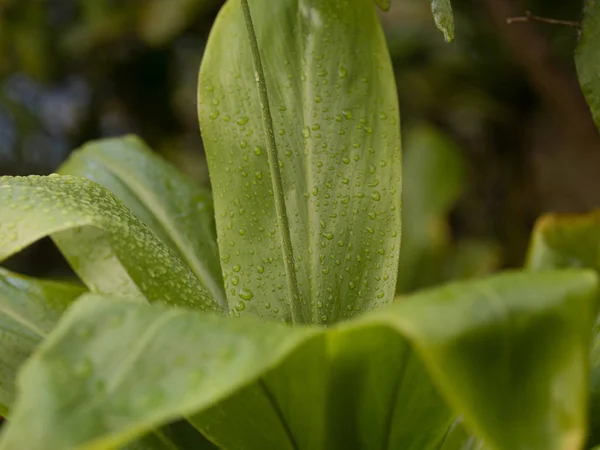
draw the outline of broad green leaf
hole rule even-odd
[[[600,72],[600,56],[598,49],[600,46],[600,2],[597,0],[585,0],[584,16],[580,41],[575,54],[575,60],[580,84],[592,113],[596,126],[600,128],[600,80],[598,76]]]
[[[45,236],[51,236],[76,272],[92,292],[138,297],[141,293],[150,301],[160,301],[203,309],[218,309],[217,303],[194,275],[170,250],[115,197],[101,186],[86,179],[67,176],[52,175],[47,177],[0,177],[0,261],[5,259]]]
[[[431,0],[431,7],[435,23],[437,27],[443,34],[446,42],[452,42],[455,37],[455,31],[453,11],[452,9],[451,0]]]
[[[372,0],[279,0],[250,0],[266,80],[294,252],[301,301],[298,322],[331,323],[393,301],[400,240],[400,128],[395,81],[385,41]],[[213,27],[201,67],[199,83],[199,116],[212,183],[222,265],[230,308],[237,314],[250,314],[290,321],[292,317],[282,255],[281,234],[277,218],[265,136],[248,35],[239,0],[227,1]]]
[[[15,383],[17,371],[52,329],[65,309],[79,296],[84,292],[83,288],[69,284],[38,280],[12,273],[0,267],[0,415],[5,416],[12,405],[15,397]]]
[[[388,11],[390,8],[391,4],[391,0],[374,0],[378,7],[379,7],[384,11]]]
[[[567,270],[535,273],[507,274],[467,283],[455,283],[439,289],[425,291],[388,308],[330,328],[292,327],[250,318],[232,319],[181,309],[89,296],[77,302],[38,352],[28,361],[19,379],[22,395],[0,442],[0,450],[61,448],[109,450],[183,416],[226,449],[304,448],[333,450],[346,449],[399,448],[412,450],[439,449],[454,418],[442,405],[434,387],[492,449],[534,449],[563,450],[579,448],[584,440],[590,333],[598,290],[598,277],[591,271]]]
[[[581,267],[590,268],[600,271],[600,254],[598,250],[600,246],[600,210],[586,215],[547,215],[538,220],[532,235],[526,266],[530,269],[537,270],[571,267]]]
[[[133,136],[118,139],[109,139],[93,142],[76,151],[60,169],[61,174],[80,176],[99,183],[111,192],[144,223],[189,267],[215,299],[225,307],[226,303],[215,234],[212,201],[210,192],[201,188],[151,151],[141,140]]]
[[[598,250],[600,246],[600,211],[585,215],[549,215],[538,220],[530,244],[527,267],[533,270],[541,270],[554,268],[577,267],[591,268],[600,271],[600,254]],[[600,322],[594,325],[594,338],[591,356],[590,430],[589,445],[595,445],[600,444]]]
[[[466,164],[458,147],[441,132],[430,126],[421,126],[412,129],[407,133],[404,159],[403,220],[403,235],[398,278],[398,290],[404,292],[409,291],[439,282],[441,278],[442,265],[450,244],[450,233],[447,216],[464,190],[466,178]]]

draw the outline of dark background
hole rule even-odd
[[[507,17],[524,15],[527,9],[540,16],[580,22],[582,1],[455,0],[456,42],[447,45],[433,23],[428,0],[393,0],[390,13],[381,14],[395,68],[403,122],[405,157],[405,221],[400,290],[406,291],[449,278],[477,276],[500,268],[522,265],[532,227],[537,217],[547,211],[586,212],[600,204],[600,140],[578,86],[572,57],[578,40],[578,29],[536,22],[506,24]],[[73,149],[90,139],[132,133],[140,134],[153,148],[204,185],[209,183],[196,116],[196,84],[198,67],[210,28],[222,2],[218,0],[0,0],[0,173],[7,175],[45,174],[54,171]],[[8,266],[23,273],[57,277],[67,274],[65,264],[46,240],[8,261]]]

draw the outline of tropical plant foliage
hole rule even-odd
[[[0,438],[0,449],[286,449],[540,449],[573,450],[600,444],[598,343],[594,335],[600,288],[598,278],[599,216],[542,218],[535,232],[526,269],[424,290],[394,301],[400,251],[400,127],[393,72],[372,0],[293,1],[229,0],[215,23],[199,76],[199,117],[212,180],[212,194],[198,187],[132,137],[94,142],[77,151],[54,176],[0,179],[0,256],[3,260],[43,237],[51,236],[85,287],[28,278],[0,271],[0,408],[9,421]],[[460,188],[461,166],[447,149],[435,157],[449,168],[454,191],[439,195],[437,186],[409,200],[410,211],[438,224]],[[432,2],[436,21],[450,41],[454,33],[449,2]],[[596,17],[588,20],[580,56],[597,47]],[[423,254],[418,237],[403,264],[408,268]],[[589,74],[588,57],[579,56],[583,85]],[[422,131],[416,142],[434,142],[440,137]],[[594,82],[588,84],[590,98],[600,95]],[[431,170],[416,159],[409,167]],[[385,10],[390,2],[376,2]]]

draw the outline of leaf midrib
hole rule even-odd
[[[111,161],[99,155],[94,155],[100,163],[104,165],[108,171],[113,173],[126,187],[139,197],[148,208],[155,216],[165,232],[173,242],[179,253],[187,263],[192,271],[211,293],[215,299],[221,306],[226,307],[227,303],[221,293],[220,287],[214,279],[205,264],[197,258],[193,251],[187,249],[193,247],[187,239],[181,237],[176,226],[171,219],[169,215],[155,195],[141,183],[137,183],[133,178],[127,178],[121,169],[112,164]]]

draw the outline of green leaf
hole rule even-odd
[[[431,0],[431,7],[435,23],[437,27],[443,34],[446,42],[452,42],[455,37],[455,31],[453,11],[452,9],[451,0]]]
[[[447,220],[447,216],[464,190],[466,178],[466,164],[457,146],[445,135],[431,126],[420,126],[409,131],[406,138],[404,162],[403,217],[403,235],[398,280],[398,290],[405,292],[439,282],[441,277],[442,262],[450,244],[450,232]]]
[[[600,45],[600,2],[597,0],[586,0],[580,41],[575,53],[575,59],[580,85],[590,108],[597,127],[600,128],[600,80],[598,76],[600,72],[600,56],[598,52]]]
[[[101,186],[86,179],[67,176],[52,175],[47,177],[0,177],[0,260],[3,260],[43,237],[51,236],[76,272],[92,292],[134,297],[144,294],[149,301],[160,301],[203,309],[219,309],[216,302],[193,274],[171,251],[115,197]]]
[[[311,0],[300,3],[294,0],[251,0],[251,4],[260,53],[266,72],[266,83],[274,127],[301,299],[298,322],[331,323],[393,301],[400,237],[400,132],[396,88],[388,51],[372,0]],[[250,314],[291,321],[290,297],[284,288],[287,280],[283,262],[281,235],[277,218],[266,143],[249,39],[239,1],[229,1],[222,9],[212,31],[201,67],[199,85],[199,116],[211,176],[222,264],[229,305],[236,314]]]
[[[77,302],[22,372],[19,381],[22,394],[0,444],[1,450],[63,448],[112,449],[182,416],[227,449],[304,448],[335,450],[342,449],[400,448],[409,450],[438,449],[454,417],[442,406],[434,385],[471,430],[475,430],[493,449],[538,449],[559,450],[580,448],[584,438],[590,333],[598,290],[598,277],[590,271],[571,270],[534,273],[507,274],[419,293],[408,300],[332,328],[292,327],[250,318],[232,319],[180,309],[89,296]]]
[[[584,215],[548,215],[538,220],[533,233],[528,256],[527,267],[532,270],[541,270],[554,268],[577,267],[591,268],[600,271],[600,254],[598,250],[600,246],[600,211]],[[594,325],[594,340],[591,354],[590,421],[589,445],[600,445],[600,322]]]
[[[390,9],[391,5],[391,0],[374,0],[377,6],[383,10],[383,11],[387,11]]]
[[[600,211],[584,215],[547,215],[538,220],[532,235],[526,266],[532,270],[539,270],[572,267],[579,267],[592,268],[600,272],[600,254],[597,250],[600,246]]]
[[[110,191],[145,224],[188,266],[215,299],[226,308],[226,304],[215,233],[212,200],[210,192],[201,188],[147,148],[141,140],[132,136],[118,139],[108,139],[90,143],[74,153],[60,169],[59,173],[84,177],[100,184]]]
[[[79,296],[84,292],[83,288],[69,284],[38,280],[12,273],[6,269],[0,268],[0,415],[5,416],[12,405],[15,397],[15,383],[17,371],[52,329],[65,309]]]

